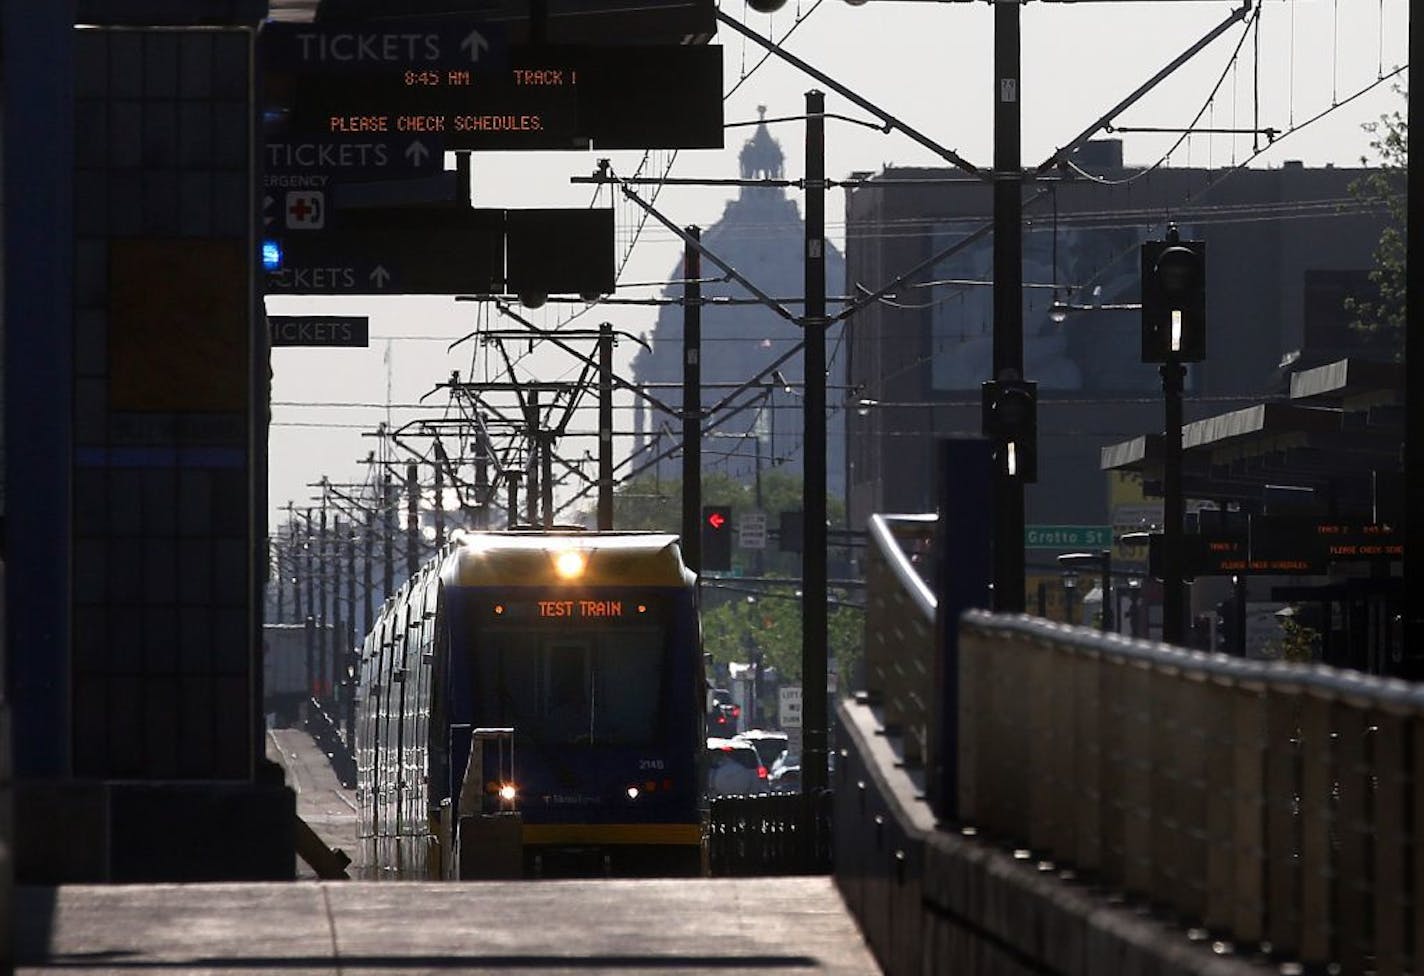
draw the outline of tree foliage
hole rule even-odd
[[[1375,267],[1370,274],[1370,280],[1378,289],[1378,297],[1373,300],[1346,298],[1346,310],[1352,315],[1351,328],[1366,333],[1379,333],[1402,356],[1405,321],[1406,250],[1405,233],[1407,209],[1406,178],[1408,133],[1407,118],[1399,109],[1362,126],[1372,136],[1370,146],[1379,157],[1380,165],[1350,185],[1350,191],[1357,200],[1384,208],[1388,220],[1375,249]],[[1407,92],[1396,85],[1396,92],[1407,100]]]
[[[797,682],[801,676],[801,604],[795,582],[801,574],[801,555],[780,551],[776,541],[769,538],[767,548],[759,553],[734,546],[732,578],[715,583],[706,580],[702,589],[704,650],[718,663],[747,662],[758,652],[765,667],[775,667],[784,681]],[[734,527],[745,512],[766,512],[769,529],[777,529],[781,512],[804,508],[803,482],[799,476],[779,468],[762,473],[758,505],[758,487],[717,472],[704,473],[701,487],[703,505],[730,505]],[[682,482],[645,475],[622,484],[614,493],[614,525],[617,529],[661,531],[676,534],[681,531]],[[851,593],[833,587],[827,621],[830,658],[839,674],[848,679],[855,673],[861,653],[864,613],[857,607],[836,604],[854,599]],[[842,499],[827,498],[828,521],[832,525],[844,524],[845,508]],[[737,584],[737,576],[783,577],[787,584]]]

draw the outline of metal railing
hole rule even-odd
[[[963,823],[1189,925],[1201,936],[1310,966],[1336,964],[1343,973],[1419,973],[1424,943],[1424,687],[1330,668],[1252,661],[1173,648],[1021,616],[1009,617],[974,611],[960,621],[959,813]]]
[[[927,560],[936,525],[935,515],[872,515],[868,533],[865,661],[867,687],[882,708],[886,728],[904,737],[904,761],[914,766],[928,762],[935,641],[935,596],[921,573],[920,554]]]
[[[708,859],[711,876],[826,874],[832,868],[832,792],[825,790],[812,793],[787,793],[719,796],[712,800],[708,826]]]

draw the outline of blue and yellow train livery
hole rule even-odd
[[[696,874],[701,868],[700,760],[704,741],[704,684],[695,579],[682,562],[676,536],[657,534],[517,531],[465,533],[388,601],[362,649],[356,743],[363,871],[370,877],[469,877],[468,865],[515,865],[507,874]]]

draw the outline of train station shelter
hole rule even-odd
[[[1401,648],[1398,617],[1403,597],[1401,562],[1405,505],[1403,476],[1404,370],[1401,363],[1346,358],[1286,374],[1280,396],[1183,425],[1182,490],[1187,501],[1209,506],[1188,519],[1187,576],[1234,577],[1243,601],[1246,587],[1278,601],[1313,607],[1312,621],[1322,633],[1322,655],[1327,663],[1387,673]],[[1102,470],[1138,474],[1147,495],[1163,494],[1164,435],[1152,432],[1101,449]]]

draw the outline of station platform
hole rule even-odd
[[[547,973],[810,973],[855,976],[880,972],[830,877],[808,877],[470,882],[317,881],[310,868],[296,860],[298,880],[287,883],[88,885],[17,888],[14,921],[19,974],[177,973],[374,974]],[[268,732],[268,756],[284,768],[286,782],[296,793],[297,811],[328,845],[356,854],[355,794],[338,782],[324,753],[302,729],[281,729]]]
[[[301,881],[286,883],[24,887],[17,889],[15,923],[18,974],[248,973],[305,974],[513,973],[526,974],[655,973],[876,974],[880,971],[829,877],[605,880],[458,883]]]

